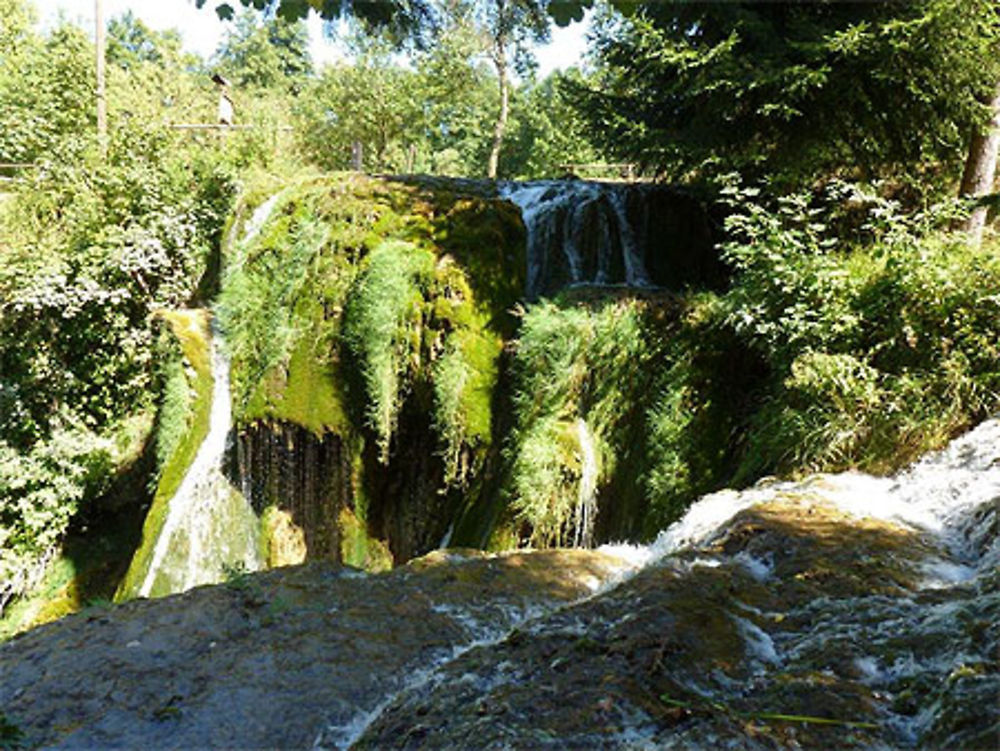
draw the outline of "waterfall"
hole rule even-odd
[[[563,286],[588,285],[651,287],[653,283],[646,267],[646,256],[649,252],[647,211],[642,207],[642,221],[636,222],[630,212],[630,196],[637,195],[646,200],[635,186],[583,181],[536,181],[523,183],[508,183],[501,188],[501,195],[520,207],[527,237],[527,262],[526,297],[530,300],[552,293]]]
[[[213,383],[208,431],[174,495],[167,500],[163,520],[152,546],[152,551],[137,587],[125,595],[145,597],[158,596],[185,591],[195,586],[222,581],[231,571],[256,571],[263,566],[258,543],[258,520],[250,503],[248,494],[241,494],[225,475],[224,464],[229,451],[232,422],[229,364],[221,343],[221,333],[213,320],[209,342]],[[242,242],[248,242],[257,234],[282,194],[277,193],[257,207],[244,227]],[[141,548],[131,565],[138,566],[143,558]]]
[[[241,241],[246,243],[253,239],[259,232],[265,222],[267,221],[275,206],[282,196],[282,191],[272,195],[266,200],[256,207],[250,218],[244,226],[243,235]]]
[[[184,591],[198,585],[221,581],[229,570],[257,570],[261,566],[257,542],[257,519],[247,502],[233,487],[222,471],[232,423],[228,360],[218,342],[219,336],[213,325],[213,336],[210,344],[213,382],[212,401],[208,432],[175,494],[169,501],[164,521],[154,547],[150,563],[137,593],[141,597]]]

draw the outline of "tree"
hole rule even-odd
[[[289,21],[280,17],[262,18],[258,13],[249,10],[237,16],[234,28],[227,35],[216,54],[219,69],[238,86],[255,86],[263,88],[274,88],[284,84],[299,86],[305,77],[312,73],[312,63],[308,50],[308,33],[303,21]]]
[[[582,85],[584,77],[578,69],[573,68],[565,72],[556,72],[540,82],[530,81],[517,91],[515,101],[519,115],[511,129],[509,144],[501,161],[504,173],[521,178],[553,177],[564,173],[566,164],[589,164],[602,161],[602,156],[593,144],[585,122],[567,97],[568,85]]]
[[[512,67],[525,74],[534,64],[531,48],[532,43],[545,41],[549,34],[549,18],[546,13],[549,0],[449,0],[438,4],[437,39],[447,38],[456,32],[471,31],[471,38],[478,40],[479,52],[487,56],[495,72],[498,97],[492,131],[492,140],[486,166],[487,177],[496,178],[501,151],[510,113],[511,77]]]
[[[381,0],[374,2],[367,0],[276,0],[276,13],[289,20],[304,19],[311,10],[318,13],[322,18],[329,21],[345,17],[353,17],[369,25],[389,31],[397,39],[410,35],[420,35],[423,30],[434,25],[437,14],[434,4],[435,0]],[[557,24],[564,26],[583,17],[584,10],[593,6],[595,0],[551,0],[547,5],[547,11]],[[217,2],[215,6],[217,14],[225,20],[234,16],[234,2]],[[238,0],[245,7],[263,8],[264,0]],[[196,0],[196,6],[201,9],[207,0]],[[623,5],[634,4],[630,0],[615,3]]]
[[[35,35],[30,26],[4,36],[9,47],[0,48],[0,162],[33,162],[43,159],[65,159],[82,152],[91,143],[86,134],[94,132],[95,116],[93,102],[94,82],[93,47],[84,32],[70,25],[60,25],[44,39]]]
[[[1000,78],[995,50],[1000,28],[992,0],[912,0],[888,3],[788,2],[642,3],[632,17],[604,15],[595,45],[601,73],[593,86],[578,88],[577,99],[604,143],[623,157],[644,162],[651,170],[677,178],[738,170],[748,174],[778,176],[783,183],[802,184],[829,173],[914,178],[913,164],[931,170],[959,164],[972,123],[982,122],[980,98]]]
[[[398,66],[393,59],[393,47],[382,37],[358,33],[351,39],[354,61],[327,67],[299,105],[303,146],[312,159],[327,169],[345,169],[349,167],[352,143],[360,143],[364,153],[374,157],[370,166],[377,170],[403,170],[406,165],[405,152],[424,135],[421,125],[422,111],[416,99],[419,83],[418,76],[414,71]]]
[[[489,153],[491,128],[496,115],[496,84],[488,63],[482,59],[482,39],[469,18],[457,18],[453,16],[442,30],[435,44],[415,55],[416,68],[419,74],[420,98],[423,104],[425,145],[420,156],[425,156],[420,168],[439,174],[468,175],[481,174]]]
[[[991,193],[993,189],[998,155],[1000,151],[1000,83],[997,83],[989,103],[990,119],[985,127],[979,125],[975,126],[970,139],[969,152],[967,157],[960,187],[960,196],[978,197]],[[988,211],[987,206],[977,206],[972,211],[962,227],[969,235],[970,244],[980,246]]]
[[[162,64],[178,56],[181,48],[181,36],[177,30],[158,32],[151,29],[129,10],[120,16],[110,20],[108,24],[106,53],[108,62],[118,66],[125,70],[133,70],[143,63]]]
[[[492,179],[496,178],[500,154],[509,114],[510,76],[511,63],[523,68],[531,62],[529,43],[547,40],[549,32],[548,20],[544,9],[545,3],[538,0],[489,0],[481,6],[477,16],[488,42],[488,53],[496,71],[499,89],[499,108],[493,132],[493,140],[487,164],[487,176]]]

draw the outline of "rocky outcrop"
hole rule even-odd
[[[430,689],[408,692],[394,701],[362,736],[356,748],[844,748],[994,748],[1000,726],[1000,677],[994,657],[1000,641],[1000,598],[995,579],[980,586],[922,590],[922,563],[933,551],[920,537],[893,524],[855,521],[820,501],[801,499],[766,504],[744,511],[709,545],[646,568],[621,587],[532,623],[498,644],[469,651],[441,670]]]
[[[499,638],[529,618],[589,594],[626,565],[612,556],[584,550],[490,557],[474,553],[440,553],[379,576],[322,563],[270,571],[152,601],[137,600],[107,609],[97,607],[18,637],[0,647],[0,707],[27,747],[86,748],[306,748],[322,737],[334,746],[351,738],[390,695],[417,682],[437,665],[483,640]]]
[[[305,747],[324,748],[993,748],[1000,728],[1000,597],[997,478],[987,433],[892,481],[844,474],[705,497],[651,548],[527,552],[500,556],[441,551],[379,576],[325,564],[277,569],[171,597],[88,611],[14,639],[0,648],[0,706],[27,744],[61,748]],[[954,502],[933,512],[925,501],[945,496]],[[924,498],[908,496],[919,482]]]

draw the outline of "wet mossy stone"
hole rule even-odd
[[[338,498],[333,518],[354,520],[342,532],[340,550],[355,561],[384,561],[386,543],[405,558],[425,551],[444,537],[455,512],[487,486],[478,481],[490,456],[499,452],[495,427],[503,347],[515,335],[519,322],[514,312],[523,291],[525,235],[518,209],[486,189],[470,190],[466,183],[403,181],[345,174],[311,179],[283,188],[271,204],[270,215],[251,237],[229,244],[220,308],[231,356],[235,426],[239,432],[298,425],[320,440],[332,434],[354,453],[344,461],[360,470]],[[398,523],[401,512],[434,516],[421,522],[411,541]],[[384,496],[405,481],[413,491],[407,498],[408,511]],[[421,435],[422,458],[397,447],[403,436]]]
[[[421,318],[440,335],[460,328],[505,339],[514,334],[518,323],[512,312],[523,291],[525,240],[518,209],[484,192],[469,196],[460,183],[416,184],[344,173],[284,189],[264,226],[247,242],[232,242],[222,292],[222,314],[232,355],[235,419],[239,425],[262,419],[294,422],[319,434],[355,428],[345,406],[353,373],[345,372],[343,337],[344,312],[360,289],[355,282],[387,243],[409,242],[414,254],[426,254],[436,271],[421,284],[422,303]],[[428,346],[440,346],[440,337],[426,337]],[[433,361],[441,353],[430,351],[426,360]]]

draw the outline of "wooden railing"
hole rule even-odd
[[[567,163],[556,166],[559,171],[576,175],[599,176],[612,176],[629,181],[638,179],[638,165],[631,163]]]

